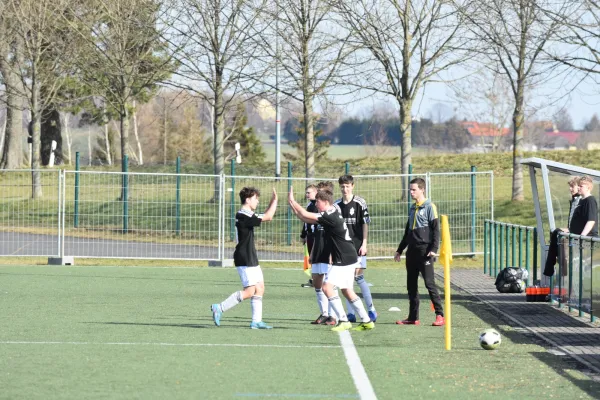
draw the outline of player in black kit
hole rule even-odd
[[[265,213],[261,215],[255,213],[259,201],[260,191],[252,187],[244,187],[239,194],[242,207],[236,214],[236,233],[237,243],[234,253],[234,262],[242,283],[243,290],[235,292],[221,303],[212,304],[211,308],[215,325],[219,327],[222,313],[232,308],[246,299],[251,298],[252,320],[249,328],[256,329],[270,329],[273,328],[262,321],[262,299],[264,292],[264,278],[260,267],[254,242],[254,228],[260,226],[262,222],[272,221],[277,205],[277,194],[274,188],[270,203]]]
[[[354,280],[354,271],[358,263],[358,256],[350,237],[345,223],[338,207],[333,204],[333,193],[328,190],[320,190],[316,196],[316,205],[319,213],[311,213],[307,211],[295,201],[293,194],[293,188],[290,187],[290,191],[288,195],[288,200],[292,210],[297,217],[305,223],[318,224],[322,226],[325,234],[325,242],[329,249],[332,263],[323,286],[323,291],[327,297],[330,305],[339,318],[339,324],[331,330],[336,331],[344,331],[352,328],[352,324],[348,320],[341,301],[334,287],[341,289],[343,294],[350,302],[356,314],[360,317],[362,322],[354,330],[361,331],[373,329],[375,325],[370,319],[360,299],[353,290]]]

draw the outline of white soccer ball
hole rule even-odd
[[[479,339],[481,347],[487,350],[492,350],[496,349],[500,346],[501,342],[501,335],[494,329],[487,329],[480,334]]]

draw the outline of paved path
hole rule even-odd
[[[596,374],[600,374],[600,327],[583,318],[576,317],[561,309],[549,303],[536,303],[526,302],[525,294],[504,294],[497,291],[494,285],[494,279],[484,274],[481,270],[453,269],[451,273],[451,281],[453,285],[467,292],[495,309],[509,320],[511,326],[525,329],[546,342],[557,350],[572,357],[586,366]]]

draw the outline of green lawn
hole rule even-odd
[[[271,331],[248,330],[250,306],[244,303],[224,315],[220,329],[213,325],[208,307],[240,288],[236,270],[201,268],[0,266],[0,293],[2,297],[0,341],[0,399],[53,399],[66,398],[157,399],[317,398],[322,399],[359,398],[337,334],[322,326],[313,326],[307,322],[317,315],[313,290],[299,287],[306,277],[298,270],[265,268],[266,289],[264,319],[276,327]],[[453,293],[453,350],[444,350],[443,329],[427,326],[433,318],[427,301],[422,302],[422,327],[401,327],[394,324],[395,320],[406,316],[407,304],[403,268],[373,268],[367,273],[380,315],[375,331],[351,333],[362,364],[379,399],[418,398],[475,399],[520,398],[597,398],[600,394],[600,384],[590,380],[563,361],[504,325],[486,307],[459,293]],[[503,334],[503,343],[498,351],[485,351],[478,346],[478,332],[492,326]],[[385,311],[392,306],[401,307],[401,313]]]

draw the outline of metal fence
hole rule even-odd
[[[565,233],[559,233],[558,251],[559,249],[558,266],[552,280],[552,299],[557,302],[559,307],[567,306],[569,311],[577,310],[581,318],[586,312],[592,321],[596,320],[595,304],[600,304],[600,291],[597,283],[600,278],[600,260],[594,260],[594,250],[600,248],[600,237],[588,237]]]
[[[518,225],[489,220],[484,220],[484,274],[495,277],[503,269],[507,267],[524,267],[529,273],[528,284],[538,280],[538,247],[537,228],[530,226]]]
[[[337,177],[307,179],[290,177],[279,178],[254,176],[173,174],[85,171],[42,171],[43,197],[31,200],[31,171],[17,170],[0,172],[2,195],[0,202],[0,256],[23,256],[180,259],[221,260],[231,258],[235,244],[234,225],[235,214],[240,207],[238,192],[244,186],[253,186],[262,190],[259,209],[264,209],[270,200],[272,186],[279,194],[278,209],[274,220],[261,226],[256,233],[256,243],[261,261],[302,261],[303,255],[300,233],[302,224],[291,212],[287,203],[288,189],[293,186],[297,201],[303,197],[306,184],[329,179],[337,188]],[[392,258],[403,234],[411,201],[407,191],[402,189],[401,180],[420,176],[426,180],[428,195],[437,205],[439,213],[448,215],[455,254],[475,254],[483,252],[484,220],[493,218],[493,172],[472,172],[447,173],[429,173],[421,175],[373,175],[355,176],[355,194],[366,199],[371,217],[368,252],[370,258]]]

